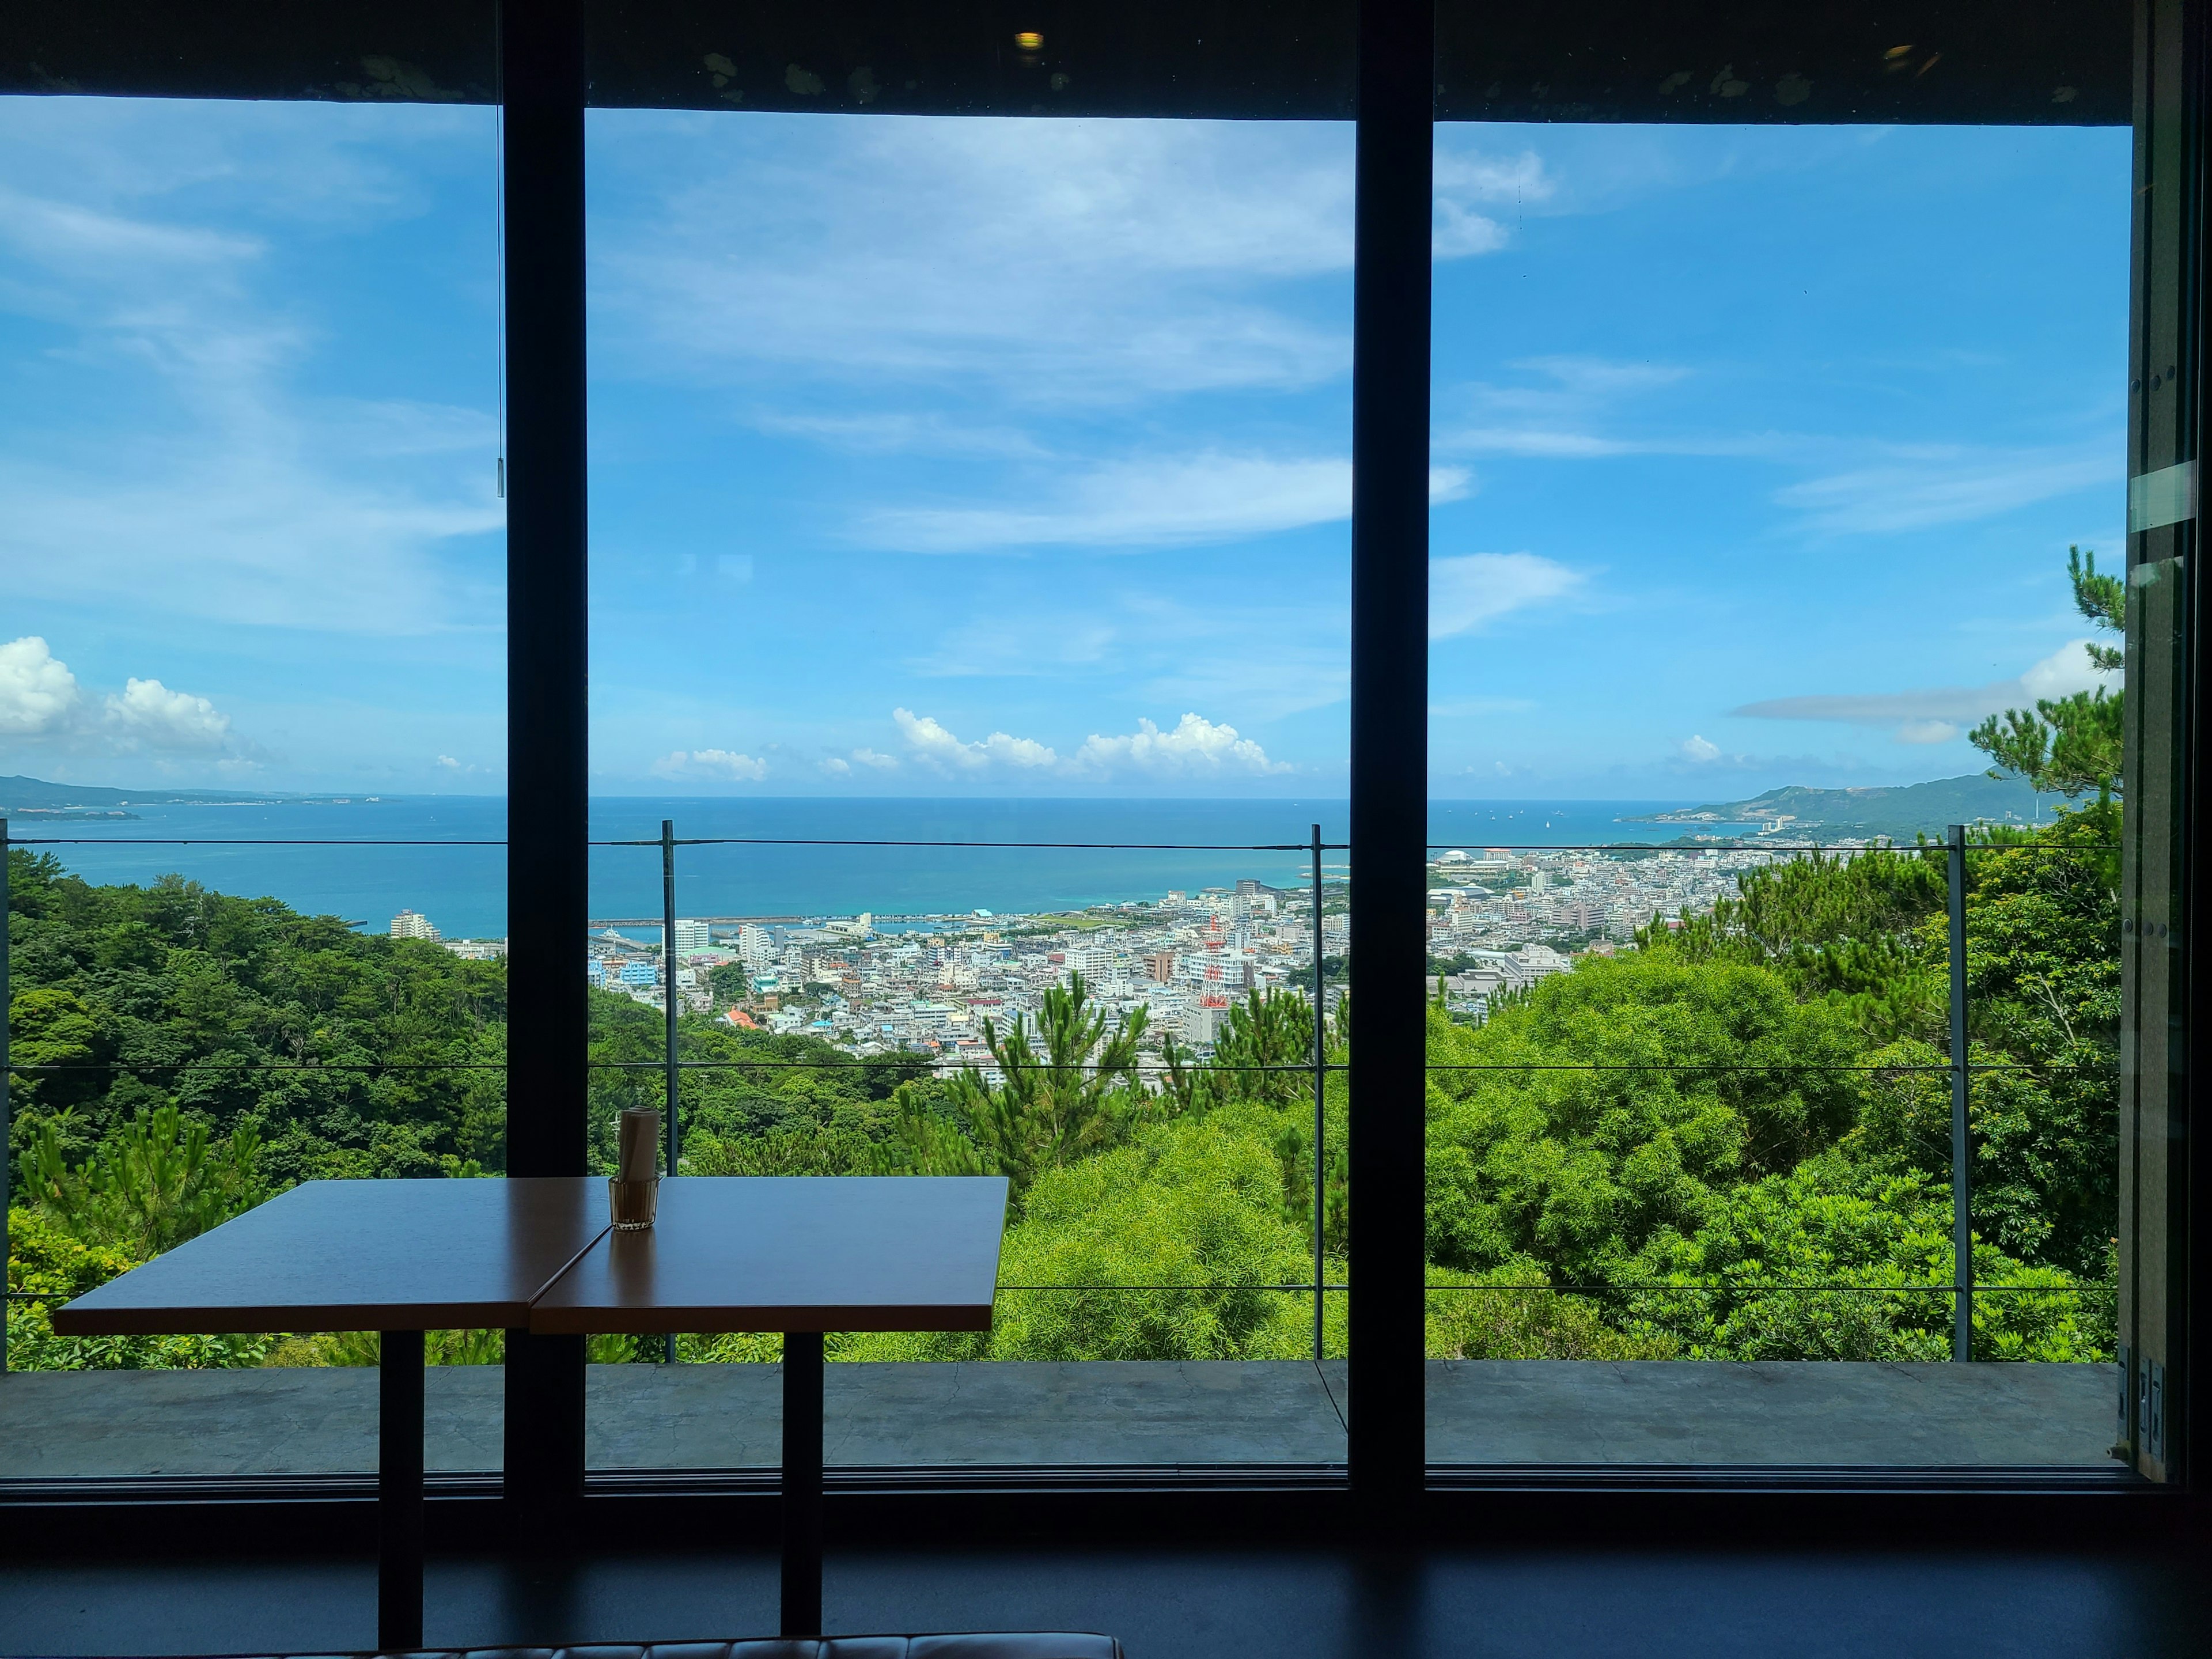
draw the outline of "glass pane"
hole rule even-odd
[[[2099,794],[2117,773],[2116,562],[2121,543],[2130,140],[2114,130],[1487,127],[1438,130],[1435,460],[1473,481],[1433,514],[1431,1023],[1429,1170],[1430,1456],[1436,1463],[2101,1463],[2112,1437],[2118,808]],[[1965,823],[1972,1358],[1954,1364],[1949,862],[1933,841]],[[2004,711],[2066,727],[2064,749],[2033,755]]]
[[[1343,957],[1350,133],[1345,127],[599,112],[591,116],[594,836],[611,843],[675,825],[684,1170],[695,1174],[1006,1174],[1014,1192],[993,1332],[833,1334],[830,1456],[841,1463],[1327,1462],[1342,1460],[1341,1389],[1314,1364],[1311,831],[1323,826],[1334,955]],[[774,1337],[684,1337],[675,1377],[609,1366],[594,1376],[595,1422],[665,1398],[679,1419],[655,1444],[597,1439],[594,1458],[705,1466],[775,1459]],[[656,850],[600,847],[593,903],[595,1125],[624,1100],[661,1101],[661,899]],[[1336,1257],[1323,1239],[1322,1285],[1340,1285],[1342,1104],[1332,1095]],[[1343,1292],[1324,1291],[1324,1345],[1340,1351]],[[602,1360],[665,1358],[653,1341],[599,1344]]]
[[[374,1338],[318,1334],[57,1340],[46,1309],[301,1181],[324,1176],[474,1176],[500,1170],[504,1115],[503,674],[493,116],[484,109],[39,97],[0,100],[0,183],[11,203],[0,243],[0,559],[8,572],[9,617],[0,650],[1,808],[9,821],[12,1022],[9,1395],[25,1412],[0,1465],[9,1475],[324,1472],[374,1467]],[[430,1379],[433,1468],[497,1467],[501,1399],[496,1370],[459,1364]],[[454,1332],[433,1342],[440,1360],[496,1360],[496,1337]]]

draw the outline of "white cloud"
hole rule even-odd
[[[869,544],[917,552],[966,552],[1048,545],[1150,547],[1228,541],[1347,519],[1352,508],[1352,466],[1348,459],[1333,458],[1281,459],[1205,450],[1194,455],[1147,458],[1101,464],[1065,483],[1050,505],[1018,508],[994,507],[896,508],[870,514],[857,525],[857,538]],[[1429,492],[1432,505],[1467,495],[1471,479],[1465,468],[1431,468]]]
[[[0,734],[30,739],[65,752],[90,756],[125,754],[195,755],[224,757],[245,766],[257,765],[252,746],[234,738],[230,718],[204,696],[169,689],[159,678],[131,677],[121,691],[106,694],[95,708],[87,704],[76,678],[42,637],[29,635],[0,647]]]
[[[1152,393],[1308,386],[1344,373],[1350,359],[1346,330],[1313,325],[1273,300],[1272,284],[1350,269],[1352,189],[1351,133],[1334,125],[1119,119],[742,120],[634,112],[599,139],[594,162],[610,179],[592,237],[611,362],[728,385],[733,367],[860,380],[878,393],[887,382],[960,377],[1030,404],[1111,402]]]
[[[1693,734],[1679,744],[1679,751],[1683,758],[1695,763],[1709,763],[1720,758],[1723,751],[1718,745],[1698,734]]]
[[[1939,687],[1888,693],[1801,696],[1753,702],[1729,711],[1735,715],[1753,718],[1833,722],[1891,730],[1898,741],[1913,745],[1947,742],[1987,715],[2111,684],[2111,678],[2095,667],[2087,655],[2088,640],[2076,640],[2033,664],[2018,678],[1970,687]]]
[[[878,770],[896,769],[900,763],[895,756],[881,753],[866,746],[852,750],[852,758],[862,764]]]
[[[1507,554],[1484,553],[1431,559],[1431,637],[1442,638],[1473,630],[1510,612],[1571,595],[1585,583],[1584,574],[1543,556],[1523,551]]]
[[[1490,253],[1504,246],[1511,234],[1495,218],[1476,210],[1477,207],[1511,204],[1517,207],[1551,198],[1555,187],[1540,157],[1532,150],[1505,157],[1439,148],[1434,161],[1432,258],[1441,260]]]
[[[1049,745],[999,731],[979,741],[963,741],[935,719],[900,708],[893,716],[915,760],[940,774],[980,776],[995,771],[1080,777],[1127,773],[1153,777],[1212,777],[1284,774],[1294,769],[1286,763],[1271,762],[1260,744],[1240,735],[1233,726],[1212,722],[1194,712],[1186,713],[1174,727],[1164,730],[1150,719],[1139,718],[1134,732],[1120,735],[1091,734],[1075,752],[1063,758]],[[880,764],[890,757],[876,756],[871,763]]]
[[[1070,763],[1074,770],[1109,772],[1127,770],[1158,776],[1217,776],[1225,774],[1255,775],[1286,773],[1293,769],[1288,763],[1270,762],[1260,744],[1240,736],[1233,726],[1209,721],[1194,712],[1186,713],[1174,728],[1164,732],[1149,719],[1139,718],[1136,732],[1121,736],[1090,735]]]
[[[976,773],[1000,765],[1027,772],[1056,766],[1059,759],[1054,749],[1032,740],[995,731],[981,741],[963,742],[933,717],[917,715],[901,707],[893,711],[893,718],[917,761],[940,772]]]
[[[716,747],[691,750],[674,750],[653,763],[651,769],[656,775],[673,779],[701,777],[726,781],[760,781],[769,775],[767,762]]]
[[[315,128],[238,105],[181,119],[147,109],[67,110],[58,100],[0,116],[0,236],[9,308],[39,317],[55,331],[72,373],[104,389],[113,421],[18,427],[0,457],[0,556],[14,596],[133,602],[160,616],[379,635],[497,623],[499,573],[490,549],[453,546],[504,522],[494,483],[497,425],[489,408],[315,395],[305,390],[333,343],[330,319],[302,302],[266,238],[195,222],[295,216],[325,188],[295,161],[305,151],[331,162],[338,185],[364,192],[345,203],[345,227],[358,233],[385,217],[368,175],[343,165],[328,125]],[[395,133],[356,149],[383,151],[368,172],[389,177]]]
[[[755,424],[765,430],[805,437],[838,449],[865,453],[906,453],[1024,459],[1045,459],[1048,453],[1034,438],[1016,428],[1000,426],[961,424],[936,413],[896,411],[836,415],[802,415],[771,411],[755,416]]]
[[[1528,377],[1513,385],[1475,382],[1449,389],[1440,396],[1434,447],[1442,452],[1548,459],[1589,459],[1634,454],[1736,455],[1766,453],[1776,441],[1767,435],[1718,437],[1647,426],[1620,429],[1634,401],[1689,378],[1690,370],[1678,364],[1562,355],[1519,358],[1508,366]]]
[[[1959,735],[1961,727],[1950,722],[1930,720],[1908,720],[1899,726],[1894,735],[1898,742],[1908,744],[1932,744],[1948,742]]]
[[[832,757],[817,763],[817,769],[828,776],[841,777],[850,775],[852,769],[850,764],[842,758]]]
[[[70,720],[79,705],[80,695],[76,678],[66,665],[53,657],[45,638],[30,635],[0,646],[0,732],[21,735],[40,735],[56,731]]]
[[[462,764],[456,757],[441,754],[436,757],[435,764],[441,769],[458,771],[462,769]]]
[[[206,697],[167,689],[160,680],[131,678],[122,693],[108,695],[105,705],[106,721],[119,748],[169,752],[221,752],[229,748],[229,720]]]
[[[1991,517],[2037,502],[2099,486],[2118,492],[2124,479],[2123,452],[2116,435],[2113,441],[2066,449],[1995,451],[1933,447],[1903,452],[1885,461],[1788,486],[1775,493],[1776,503],[1804,514],[1809,528],[1829,533],[1885,533]]]
[[[1042,545],[1154,546],[1236,539],[1342,519],[1350,512],[1351,464],[1338,459],[1284,459],[1206,452],[1196,455],[1108,463],[1068,482],[1052,505],[1023,508],[990,507],[891,509],[871,514],[858,527],[861,539],[910,552],[957,552]]]

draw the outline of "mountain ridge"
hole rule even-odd
[[[1620,821],[1675,824],[1772,823],[1781,819],[1784,832],[1819,830],[1838,835],[1908,838],[1923,830],[1939,836],[1950,823],[1996,823],[2030,825],[2051,820],[2058,797],[2046,802],[2024,781],[1975,774],[1910,785],[1824,788],[1787,785],[1747,799],[1674,810]]]

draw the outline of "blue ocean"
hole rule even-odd
[[[1310,879],[1307,851],[1208,850],[1305,842],[1316,822],[1326,842],[1347,839],[1347,803],[1336,800],[609,798],[591,803],[593,841],[652,840],[653,846],[595,846],[592,852],[591,915],[608,922],[656,917],[661,913],[659,824],[672,819],[678,836],[780,842],[678,848],[678,910],[686,916],[927,915],[972,911],[1030,912],[1158,896],[1164,890],[1228,884],[1246,877],[1288,886]],[[504,936],[506,799],[489,796],[355,797],[349,799],[228,805],[133,805],[131,820],[15,816],[10,832],[95,883],[145,882],[172,872],[227,893],[274,896],[304,912],[336,915],[378,933],[404,908],[423,914],[449,938]],[[1440,847],[1671,841],[1680,828],[1621,820],[1686,803],[1640,801],[1431,802],[1430,838]],[[1114,845],[1045,848],[826,845],[828,842],[1090,842]],[[1323,860],[1331,875],[1348,869],[1347,854],[1331,851]]]

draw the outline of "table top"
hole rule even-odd
[[[981,1330],[989,1329],[1008,1188],[1004,1177],[683,1177],[663,1181],[654,1228],[603,1235],[532,1307],[529,1328],[537,1333],[887,1330]]]
[[[531,1300],[607,1229],[608,1205],[605,1177],[322,1181],[306,1182],[74,1300],[52,1315],[54,1331],[67,1335],[525,1327]]]

